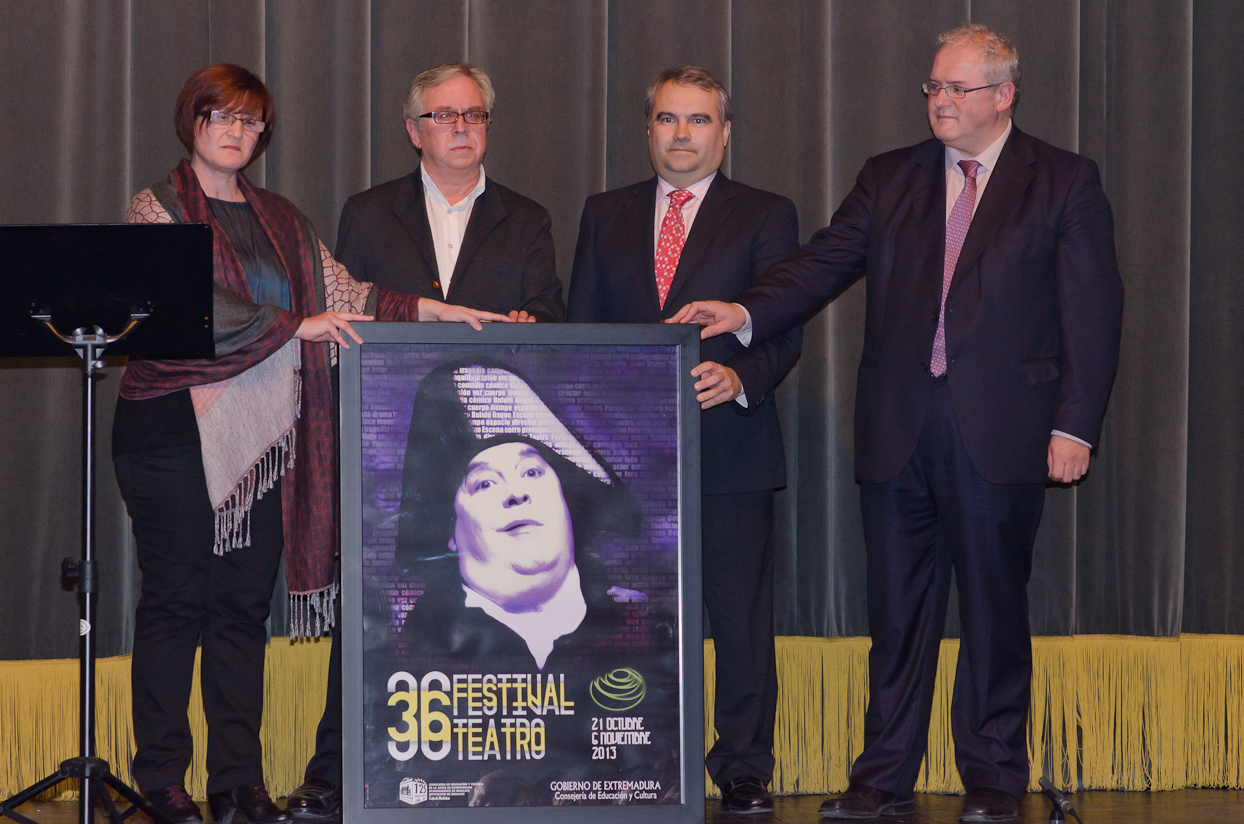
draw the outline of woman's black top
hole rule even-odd
[[[134,401],[118,397],[113,429],[113,456],[165,448],[200,445],[198,429],[189,390],[183,389],[151,399]],[[288,279],[274,247],[259,223],[249,203],[226,201],[208,198],[214,216],[221,225],[239,259],[255,303],[260,304],[270,303],[288,310],[291,304]]]

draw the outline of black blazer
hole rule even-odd
[[[735,182],[718,173],[704,198],[688,236],[664,308],[659,303],[654,270],[654,228],[657,179],[589,197],[583,211],[570,288],[568,319],[573,322],[612,323],[659,323],[687,303],[697,300],[731,300],[769,267],[798,245],[797,211],[789,199]],[[750,405],[746,409],[733,401],[705,411],[702,417],[702,491],[708,495],[774,489],[785,484],[785,461],[773,390],[800,357],[802,328],[797,325],[760,346],[743,347],[732,334],[702,342],[701,359],[722,363],[737,371]]]
[[[1046,458],[1051,429],[1062,431],[1095,445],[1117,365],[1122,309],[1122,285],[1116,261],[1111,211],[1092,160],[1052,146],[1013,128],[979,203],[956,266],[946,303],[947,375],[956,422],[974,466],[983,477],[996,484],[1048,482]],[[943,143],[935,139],[869,159],[830,224],[738,299],[751,313],[757,342],[806,319],[860,276],[866,275],[865,337],[857,384],[855,416],[856,474],[862,482],[886,482],[898,475],[914,452],[928,405],[931,380],[928,366],[939,313],[946,221]]]
[[[447,295],[442,293],[433,242],[426,211],[421,171],[419,167],[403,178],[389,181],[350,197],[343,208],[338,231],[336,258],[345,265],[356,280],[370,282],[400,292],[503,314],[513,310],[526,310],[543,322],[564,320],[565,314],[561,283],[556,274],[550,215],[543,207],[486,177],[485,190],[474,204]]]

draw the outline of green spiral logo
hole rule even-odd
[[[623,712],[633,708],[642,702],[646,694],[646,682],[639,672],[630,668],[619,668],[593,680],[590,686],[590,695],[594,703],[602,709],[612,712]]]

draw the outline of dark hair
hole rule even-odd
[[[217,64],[199,70],[189,77],[176,101],[174,119],[177,136],[189,153],[193,153],[195,136],[200,124],[206,121],[212,109],[221,109],[246,112],[265,122],[265,129],[259,136],[252,159],[261,155],[273,135],[275,115],[272,99],[263,81],[247,69],[233,64]]]
[[[714,93],[718,96],[719,117],[722,125],[732,121],[732,102],[729,94],[722,84],[708,71],[696,66],[687,65],[682,67],[667,69],[658,74],[650,83],[646,90],[645,101],[645,121],[652,121],[656,93],[667,83],[673,83],[690,86]]]

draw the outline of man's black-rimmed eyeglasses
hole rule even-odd
[[[439,125],[455,124],[460,117],[469,125],[485,125],[490,119],[490,112],[473,110],[459,113],[454,111],[439,110],[422,114],[419,118],[427,118]]]
[[[968,93],[989,88],[993,88],[1002,84],[996,83],[974,88],[964,88],[952,85],[944,86],[938,83],[932,81],[922,82],[922,89],[924,94],[929,97],[936,97],[940,91],[945,91],[948,97],[952,99],[964,99]]]

